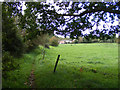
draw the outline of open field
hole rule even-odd
[[[50,47],[50,49],[45,49],[46,54],[44,59],[42,59],[41,50],[42,50],[41,47],[39,47],[35,50],[32,52],[28,54],[26,54],[19,60],[17,61],[21,62],[20,69],[18,70],[13,71],[9,72],[11,74],[11,78],[7,78],[9,79],[7,81],[3,80],[3,87],[10,87],[31,88],[25,83],[29,82],[28,80],[31,70],[34,69],[34,75],[35,81],[34,79],[35,84],[34,88],[117,88],[118,86],[118,45],[115,43],[91,43],[89,44],[62,44],[57,47]],[[54,74],[53,72],[56,60],[58,55],[60,55],[60,59],[57,66],[56,71]]]

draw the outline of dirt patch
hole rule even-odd
[[[24,84],[32,88],[32,90],[35,90],[35,79],[34,70],[33,68],[28,79],[28,82],[25,82]]]
[[[30,75],[28,79],[28,82],[23,83],[31,88],[33,89],[31,90],[35,90],[35,81],[34,68],[34,63],[33,61],[32,68]]]
[[[32,69],[29,79],[29,85],[31,88],[35,88],[35,83],[34,80],[35,82],[34,70],[35,69]]]

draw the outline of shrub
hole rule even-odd
[[[50,49],[49,44],[45,44],[45,48],[46,48]]]
[[[116,43],[120,43],[120,38],[116,38]]]
[[[78,40],[76,39],[71,43],[73,44],[77,44],[78,42]]]
[[[49,35],[47,34],[41,34],[40,36],[36,36],[38,37],[32,40],[33,44],[38,45],[46,46],[44,45],[49,43]]]
[[[78,38],[78,43],[79,43],[83,42],[83,38],[81,37]]]
[[[74,43],[77,44],[75,43],[79,43],[78,42],[77,38]]]
[[[58,40],[54,35],[49,41],[51,46],[58,46],[59,45]]]
[[[8,33],[3,33],[2,43],[3,47],[3,50],[11,52],[9,53],[12,54],[14,56],[18,56],[22,54],[23,50],[23,43],[20,37],[16,35],[16,32],[15,31],[11,31],[11,33],[7,34]],[[13,33],[15,34],[12,34]],[[5,36],[5,34],[6,34],[6,35]]]
[[[4,78],[7,78],[7,72],[12,70],[16,70],[14,69],[18,68],[19,64],[18,66],[17,62],[15,62],[15,58],[12,56],[11,56],[9,52],[3,52],[2,59],[2,74]]]
[[[25,43],[25,50],[26,52],[30,52],[32,50],[36,47],[31,40],[27,40]]]
[[[39,35],[35,38],[34,39],[25,41],[26,51],[28,52],[32,50],[38,46],[39,45],[41,45],[45,47],[45,48],[49,48],[49,35],[47,34],[43,34]]]

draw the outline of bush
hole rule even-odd
[[[36,44],[35,46],[31,40],[27,40],[25,43],[25,50],[26,52],[30,52],[32,50],[36,47]]]
[[[19,63],[18,65],[16,61],[15,63],[15,58],[12,56],[11,56],[9,52],[3,52],[2,59],[2,74],[4,78],[7,78],[8,77],[7,74],[8,71],[15,70],[17,67],[18,69]]]
[[[116,43],[120,43],[120,38],[116,38]]]
[[[58,46],[59,45],[58,40],[54,35],[49,41],[51,46]]]
[[[73,44],[77,44],[78,42],[78,40],[76,39],[71,43]]]
[[[78,38],[78,43],[79,43],[83,42],[83,38],[81,37]]]
[[[40,34],[42,35],[37,35],[36,38],[34,38],[30,40],[26,40],[25,43],[25,48],[26,50],[24,51],[29,52],[34,49],[38,46],[41,45],[45,47],[45,48],[49,48],[49,37],[51,37],[47,34]]]
[[[45,48],[46,48],[50,49],[49,44],[45,44]]]
[[[40,45],[44,46],[46,46],[44,45],[49,43],[49,35],[47,34],[41,34],[40,36],[36,36],[38,37],[32,40],[32,41],[34,45]]]
[[[74,43],[77,44],[78,42],[77,38]]]

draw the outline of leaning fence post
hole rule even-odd
[[[55,72],[57,65],[60,55],[58,55],[56,63],[54,68],[54,72]]]

